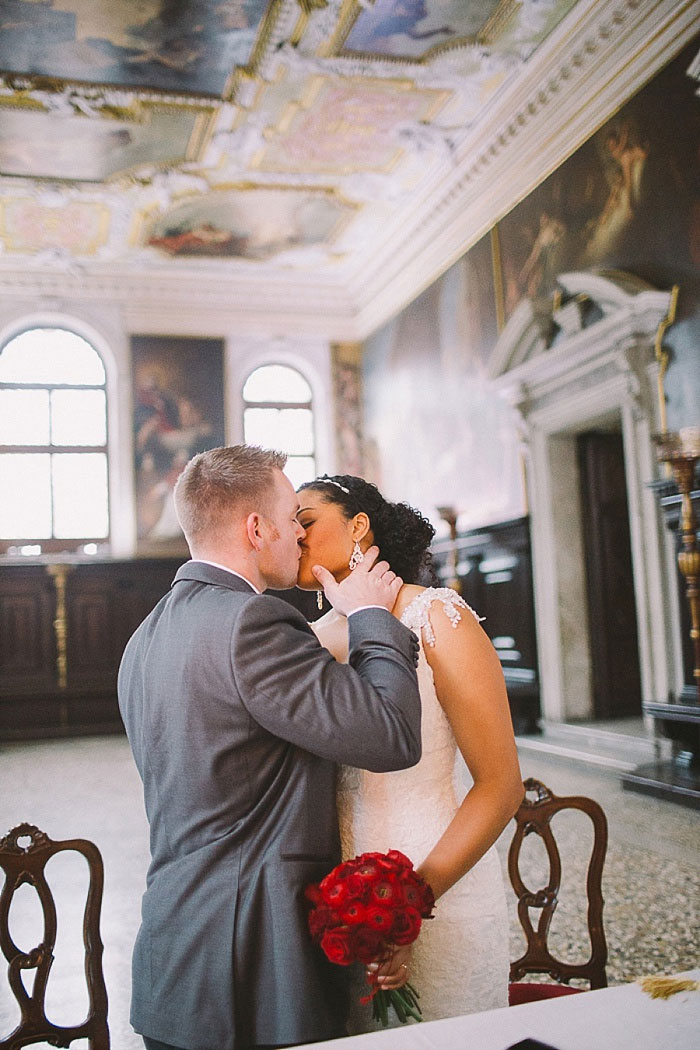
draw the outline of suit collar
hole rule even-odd
[[[237,591],[258,593],[252,584],[237,573],[202,561],[190,560],[179,568],[174,579],[173,584],[183,580],[191,580],[202,583],[225,587]]]

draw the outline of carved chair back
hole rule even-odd
[[[606,987],[607,948],[603,924],[602,874],[607,846],[607,819],[600,805],[592,799],[581,796],[559,797],[538,780],[531,778],[524,781],[526,793],[516,815],[516,828],[508,853],[508,870],[511,883],[518,899],[518,916],[527,940],[526,952],[510,965],[511,1003],[526,1001],[525,986],[513,984],[528,974],[547,974],[562,985],[567,985],[572,978],[583,978],[589,981],[591,989]],[[552,817],[563,810],[580,810],[591,819],[593,826],[593,844],[587,871],[587,922],[590,941],[590,956],[584,963],[568,963],[553,957],[548,945],[548,936],[552,919],[559,901],[562,869],[560,854],[551,827]],[[524,837],[534,833],[540,837],[546,849],[549,865],[547,885],[533,891],[525,885],[520,873],[520,855]],[[541,993],[527,998],[541,998],[564,991],[551,985],[527,985],[532,989],[541,989]],[[537,925],[533,925],[531,910],[540,911]]]
[[[110,1042],[107,1021],[107,996],[102,967],[103,947],[99,930],[103,885],[103,867],[101,855],[94,843],[80,839],[54,841],[36,827],[26,823],[13,828],[0,842],[0,863],[5,877],[0,899],[0,948],[8,963],[8,982],[20,1009],[20,1021],[14,1031],[0,1040],[0,1050],[12,1050],[42,1042],[61,1047],[68,1047],[72,1041],[87,1038],[89,1050],[109,1050]],[[57,852],[74,850],[86,858],[89,870],[89,882],[83,922],[83,938],[89,1007],[87,1019],[73,1026],[60,1026],[48,1021],[45,1011],[45,995],[56,943],[57,921],[55,901],[45,875],[45,865]],[[9,911],[15,891],[25,883],[36,890],[42,910],[44,926],[42,943],[24,952],[14,943],[9,930]],[[35,971],[30,994],[24,986],[21,971]]]

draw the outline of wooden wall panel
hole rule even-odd
[[[65,683],[61,682],[55,622],[57,610],[56,585],[47,564],[8,565],[0,568],[0,739],[34,738],[43,736],[123,731],[117,703],[117,674],[122,652],[131,634],[169,588],[182,558],[100,562],[69,563],[65,580]]]
[[[459,534],[456,539],[458,577],[462,596],[484,620],[483,626],[497,650],[504,674],[516,733],[537,732],[540,713],[539,699],[540,695],[535,624],[531,557],[528,519],[522,518]],[[436,544],[436,564],[442,582],[446,583],[450,573],[447,562],[447,543]]]
[[[52,580],[42,571],[25,574],[8,569],[0,574],[0,697],[17,691],[26,693],[52,689],[55,678],[55,649],[53,625],[54,605],[54,592]]]

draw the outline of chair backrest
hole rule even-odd
[[[73,1040],[87,1038],[89,1050],[109,1050],[110,1042],[107,1021],[107,996],[102,967],[103,947],[99,930],[103,885],[103,867],[101,855],[94,843],[80,839],[53,841],[35,826],[25,823],[11,830],[0,842],[0,865],[6,874],[0,898],[0,947],[8,963],[9,984],[20,1009],[21,1019],[14,1031],[0,1040],[0,1050],[13,1050],[44,1041],[56,1046],[68,1047]],[[55,901],[45,876],[46,862],[57,853],[66,850],[76,851],[86,858],[89,869],[89,882],[83,922],[83,940],[85,952],[85,972],[89,1001],[88,1017],[74,1026],[58,1026],[47,1020],[45,1012],[45,996],[56,941],[57,921]],[[42,943],[26,952],[20,950],[13,941],[9,931],[8,918],[13,895],[23,883],[32,886],[37,892],[43,913],[44,929]],[[36,970],[30,995],[25,988],[21,975],[22,971]]]
[[[527,940],[527,951],[510,965],[510,982],[516,982],[527,974],[548,974],[555,980],[566,985],[573,978],[583,978],[589,980],[591,989],[606,987],[607,948],[603,925],[602,871],[607,847],[607,820],[601,806],[592,799],[581,796],[557,797],[540,781],[531,778],[524,781],[526,794],[516,814],[516,828],[508,853],[508,870],[511,883],[518,899],[518,916]],[[593,845],[587,871],[587,919],[591,950],[589,959],[582,963],[569,963],[556,959],[550,952],[547,939],[552,919],[558,903],[561,884],[561,858],[550,824],[554,814],[567,809],[579,810],[588,815],[593,823]],[[520,853],[524,837],[533,833],[540,836],[546,848],[549,864],[547,885],[534,891],[527,888],[520,874]],[[541,911],[535,928],[530,915],[530,909]],[[534,799],[528,798],[528,793],[534,793]]]

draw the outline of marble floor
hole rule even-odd
[[[139,904],[147,863],[148,840],[139,783],[125,738],[106,737],[0,745],[0,835],[23,821],[37,825],[54,839],[84,837],[97,843],[105,863],[105,888],[102,921],[104,964],[110,1006],[109,1019],[113,1050],[140,1050],[143,1041],[129,1027],[128,1016],[131,947],[139,921]],[[698,871],[700,828],[697,812],[670,802],[623,791],[614,773],[542,753],[521,752],[522,772],[545,782],[557,795],[584,794],[599,800],[609,820],[610,840],[604,876],[605,925],[609,949],[609,983],[623,982],[644,973],[671,973],[697,966],[700,925],[700,875]],[[568,894],[581,903],[588,841],[578,815],[572,814],[572,823],[555,828],[565,864],[562,900],[553,924],[553,943],[575,960],[585,952],[585,919],[580,910],[570,905]],[[85,1011],[86,1002],[79,973],[69,965],[78,951],[79,919],[59,942],[47,998],[48,1010],[56,1022],[66,1024]],[[38,907],[30,889],[10,913],[11,932],[22,947],[32,947],[40,938]],[[60,914],[77,915],[76,904],[85,881],[80,859],[62,869],[56,860],[55,882]],[[17,1011],[3,979],[0,983],[0,1038],[17,1023]],[[543,858],[535,852],[524,860],[523,870],[536,881]],[[511,958],[520,953],[522,942],[513,906]],[[500,839],[498,848],[504,860],[512,833],[511,824]],[[85,1050],[86,1043],[75,1043],[72,1050]]]

